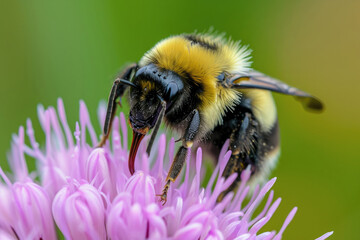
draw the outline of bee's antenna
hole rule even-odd
[[[159,128],[163,118],[165,114],[166,106],[166,101],[162,99],[162,97],[158,95],[157,96],[161,102],[161,112],[160,110],[159,116],[157,120],[153,131],[148,145],[147,148],[146,153],[147,151],[148,156],[150,156],[152,146]]]
[[[140,86],[136,85],[130,81],[123,79],[117,79],[120,83],[136,88],[140,88],[138,87]]]

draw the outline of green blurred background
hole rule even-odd
[[[136,61],[159,40],[173,34],[207,30],[211,27],[249,45],[253,52],[253,67],[321,98],[326,104],[326,111],[322,114],[312,114],[304,111],[300,105],[290,97],[276,95],[281,129],[282,153],[278,167],[271,175],[279,177],[275,187],[275,195],[283,197],[283,201],[268,228],[280,229],[283,220],[294,205],[299,207],[296,217],[285,232],[284,239],[313,239],[330,230],[336,231],[331,239],[360,239],[360,183],[359,179],[360,157],[359,151],[360,119],[359,95],[360,79],[359,67],[360,57],[360,2],[348,0],[254,1],[143,1],[100,2],[96,1],[2,1],[0,5],[0,142],[1,164],[7,171],[6,154],[10,146],[11,136],[29,117],[34,120],[38,140],[43,137],[40,126],[37,122],[36,104],[55,105],[58,97],[63,97],[67,111],[69,123],[73,126],[78,117],[78,101],[83,98],[94,117],[99,101],[107,98],[114,76],[126,62]]]

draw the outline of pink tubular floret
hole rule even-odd
[[[146,143],[150,139],[146,136],[141,143],[135,161],[135,174],[130,174],[127,161],[129,152],[127,137],[127,124],[123,113],[114,118],[111,137],[103,148],[95,148],[99,140],[97,133],[101,133],[101,128],[95,130],[91,122],[88,110],[84,102],[80,101],[79,122],[69,127],[63,102],[60,98],[57,104],[57,111],[52,107],[46,108],[38,106],[39,121],[45,134],[45,145],[41,146],[37,143],[31,120],[26,121],[26,132],[29,139],[29,146],[25,144],[25,129],[21,126],[18,134],[13,137],[12,149],[9,160],[15,178],[8,178],[0,167],[0,197],[0,237],[40,239],[56,239],[55,223],[66,239],[238,239],[281,239],[285,230],[297,211],[296,207],[290,212],[279,231],[263,231],[263,227],[270,221],[281,201],[271,189],[275,182],[276,177],[251,191],[248,182],[251,174],[249,168],[241,173],[241,183],[236,194],[231,192],[220,202],[216,201],[218,197],[237,178],[236,173],[225,179],[220,177],[232,153],[227,151],[229,142],[225,143],[209,181],[204,184],[202,151],[199,147],[193,157],[186,158],[186,166],[176,181],[172,183],[168,192],[167,202],[163,207],[156,195],[161,193],[170,164],[174,157],[175,142],[173,138],[168,142],[164,133],[155,142],[150,156],[146,155]],[[38,169],[34,172],[29,172],[25,160],[28,155],[35,160]],[[103,125],[106,111],[105,104],[100,104],[98,112],[100,126]],[[257,215],[254,214],[262,201],[267,201]],[[322,240],[330,236],[332,231],[317,239]]]

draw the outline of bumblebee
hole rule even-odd
[[[240,180],[240,173],[249,166],[252,174],[252,179],[266,176],[274,165],[279,155],[280,149],[279,128],[276,108],[271,92],[276,92],[293,96],[303,104],[306,109],[318,111],[323,110],[323,104],[316,98],[309,94],[250,68],[250,51],[238,43],[226,40],[222,37],[208,34],[185,34],[176,36],[172,36],[161,41],[145,54],[139,62],[129,65],[114,81],[109,97],[102,139],[99,146],[103,146],[108,138],[117,105],[127,88],[130,87],[129,101],[130,105],[129,121],[133,132],[133,136],[128,163],[131,175],[135,172],[134,163],[138,147],[144,136],[152,129],[152,134],[147,149],[148,155],[162,120],[167,125],[181,134],[182,145],[178,150],[168,173],[163,191],[160,195],[161,201],[165,204],[170,183],[175,181],[182,169],[189,149],[195,144],[204,147],[204,150],[216,156],[227,139],[230,139],[229,149],[232,154],[223,172],[223,177],[227,178],[234,173],[238,173],[237,178],[231,186],[219,196],[219,201],[229,192],[235,190]]]

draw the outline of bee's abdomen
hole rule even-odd
[[[279,143],[278,127],[277,122],[270,131],[262,132],[259,123],[250,109],[242,108],[240,112],[235,114],[241,118],[235,118],[236,125],[231,131],[229,138],[230,140],[229,150],[232,150],[231,155],[223,172],[223,177],[227,178],[234,173],[237,173],[237,177],[234,182],[230,185],[228,189],[221,193],[218,199],[220,202],[227,193],[236,189],[241,179],[241,175],[242,171],[249,167],[251,172],[251,183],[257,183],[267,177],[269,172],[274,165],[277,159],[279,151],[278,145]],[[226,123],[216,128],[213,134],[213,138],[216,138],[216,133],[220,133],[226,125],[228,127],[233,124],[232,120],[224,122]]]
[[[269,131],[264,132],[259,122],[248,106],[239,103],[233,112],[227,112],[223,119],[223,124],[216,126],[205,142],[207,148],[214,157],[217,157],[223,145],[227,139],[230,139],[230,145],[229,149],[233,150],[232,156],[237,159],[239,171],[251,164],[252,173],[261,172],[266,165],[266,161],[278,152],[280,143],[278,122],[276,120]]]

